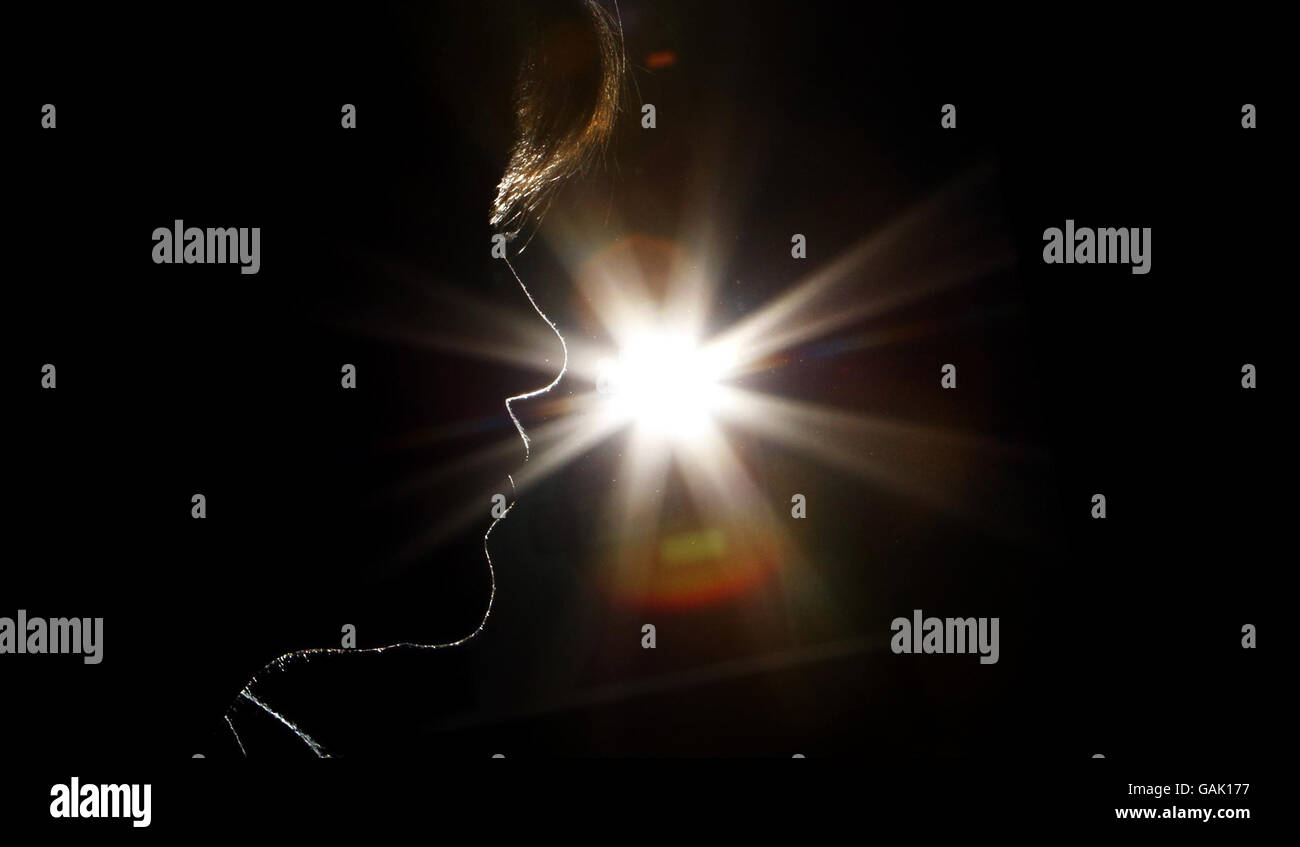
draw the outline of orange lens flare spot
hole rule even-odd
[[[670,49],[666,49],[653,52],[648,55],[646,59],[646,67],[652,70],[657,70],[667,68],[674,65],[677,58],[675,52]]]
[[[762,585],[775,570],[773,556],[752,544],[739,545],[731,542],[723,530],[715,528],[670,534],[661,539],[656,549],[652,547],[639,554],[625,555],[620,575],[610,580],[609,589],[619,602],[640,608],[666,610],[677,610],[714,605],[745,595]]]

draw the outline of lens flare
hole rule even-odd
[[[645,331],[630,336],[621,346],[618,359],[604,359],[599,390],[608,396],[612,412],[618,419],[636,426],[647,437],[690,442],[707,432],[722,397],[720,381],[726,372],[725,362],[708,350],[700,347],[687,333],[672,331]]]
[[[537,415],[551,419],[530,427],[534,455],[511,481],[521,493],[610,440],[618,438],[618,455],[591,554],[603,561],[620,600],[676,608],[722,602],[767,584],[772,576],[805,571],[802,546],[791,535],[790,489],[755,478],[753,443],[858,477],[956,520],[1011,540],[1026,535],[1021,521],[982,495],[979,469],[1008,460],[1037,462],[1039,451],[990,438],[769,393],[774,385],[826,373],[823,360],[948,330],[943,323],[900,324],[911,305],[1011,267],[1015,255],[991,203],[993,168],[982,166],[944,187],[765,301],[719,320],[726,230],[704,220],[682,244],[632,233],[593,253],[587,227],[551,218],[549,241],[574,283],[574,317],[557,343],[559,328],[516,323],[506,311],[484,306],[481,311],[497,329],[485,339],[471,338],[460,325],[443,337],[411,331],[410,340],[537,368],[554,379],[556,355],[568,366],[559,391],[533,392]],[[435,527],[409,549],[420,551],[481,514],[476,501]],[[484,452],[453,466],[468,471],[495,454]],[[779,382],[765,377],[787,368],[801,369]],[[419,486],[443,482],[442,471],[419,480]],[[502,449],[518,450],[518,438],[511,437]],[[869,369],[861,384],[873,385]]]

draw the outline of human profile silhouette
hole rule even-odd
[[[433,199],[439,219],[478,208],[495,234],[493,259],[506,267],[537,315],[551,327],[562,347],[565,342],[515,270],[510,258],[528,243],[561,185],[595,165],[610,140],[624,93],[625,64],[618,13],[593,0],[545,0],[541,2],[508,2],[484,11],[483,19],[471,22],[457,3],[421,20],[422,66],[436,66],[444,120],[460,123],[449,130],[486,151],[485,159],[505,162],[495,186],[448,177],[443,192]],[[397,635],[415,615],[404,615],[395,602],[391,637],[386,634],[358,645],[353,625],[349,643],[346,624],[341,646],[317,646],[285,650],[251,674],[221,718],[240,756],[297,745],[319,757],[333,752],[295,719],[292,708],[279,703],[275,690],[290,676],[303,676],[334,659],[355,664],[359,657],[395,653],[405,662],[414,654],[448,651],[471,643],[488,624],[497,590],[491,550],[491,533],[509,509],[495,510],[475,556],[464,542],[455,548],[465,559],[458,567],[480,569],[488,584],[483,607],[449,625]],[[508,396],[503,410],[519,435],[519,457],[527,461],[530,442],[513,404],[542,395],[560,382],[564,361],[547,384]],[[445,230],[438,251],[487,253],[486,247],[459,239],[464,220]],[[392,597],[418,589],[419,581],[396,577],[382,592]],[[476,77],[467,65],[475,62],[491,66]],[[455,172],[458,163],[444,160],[437,167]],[[290,640],[300,642],[303,636],[285,633]]]

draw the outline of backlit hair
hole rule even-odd
[[[626,64],[618,22],[595,0],[532,0],[524,25],[530,28],[513,97],[515,132],[507,164],[491,208],[491,226],[513,238],[530,222],[536,224],[564,180],[586,171],[604,152],[619,111]]]

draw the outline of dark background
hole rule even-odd
[[[814,4],[625,3],[622,10],[636,88],[602,169],[567,189],[552,214],[589,222],[594,246],[639,233],[673,240],[707,220],[728,232],[715,315],[718,328],[742,317],[943,186],[982,166],[996,175],[969,213],[1015,241],[1019,263],[880,317],[884,329],[922,327],[898,342],[836,355],[801,349],[752,385],[772,393],[1034,448],[1037,459],[982,463],[964,493],[1018,532],[1015,539],[737,433],[747,464],[779,515],[796,489],[810,494],[809,520],[791,527],[813,572],[715,605],[663,613],[619,606],[596,590],[601,558],[584,540],[617,446],[606,445],[528,493],[494,537],[498,601],[483,637],[455,651],[344,657],[295,668],[267,683],[275,703],[339,757],[702,755],[912,758],[1258,758],[1271,744],[1279,547],[1281,410],[1280,109],[1260,64],[1182,42],[1081,37],[1067,60],[1049,42],[991,20],[977,38],[936,38],[925,21]],[[394,493],[394,489],[511,435],[501,400],[550,378],[417,339],[494,333],[465,297],[541,327],[507,271],[488,256],[487,205],[504,157],[511,47],[496,19],[469,3],[432,11],[227,15],[138,14],[13,21],[9,34],[58,32],[19,56],[13,102],[5,348],[7,540],[0,614],[105,617],[105,663],[84,667],[79,657],[0,656],[6,750],[47,764],[238,756],[220,716],[251,673],[287,649],[337,645],[342,623],[356,624],[361,645],[456,639],[477,624],[489,591],[481,544],[491,499],[523,451]],[[886,649],[889,621],[918,607],[934,615],[1001,617],[1001,662],[982,667],[973,656],[895,656]],[[179,218],[194,226],[261,226],[262,272],[243,277],[234,266],[153,265],[150,232]],[[1078,224],[1153,228],[1153,270],[1041,263],[1042,229]],[[582,320],[545,226],[515,266],[563,329]],[[285,732],[253,715],[240,724],[250,756],[311,755]],[[467,503],[482,502],[482,519],[426,544],[423,533]],[[937,390],[942,363],[959,364],[959,390]],[[789,233],[809,235],[808,261],[789,259]],[[639,128],[639,102],[658,105],[658,129]],[[1240,129],[1241,103],[1259,107],[1261,129]],[[359,389],[339,389],[341,363],[358,365]],[[958,104],[958,130],[939,129],[940,105]],[[38,388],[42,363],[58,364],[58,390]],[[38,129],[43,102],[58,105],[58,130]],[[1260,368],[1260,390],[1240,389],[1242,363]],[[650,72],[643,57],[671,48],[675,64]],[[359,129],[338,128],[344,102],[358,104]],[[658,650],[639,649],[644,622],[659,626]],[[193,492],[208,495],[208,519],[189,519]],[[1242,624],[1259,627],[1260,649],[1240,649]],[[1095,492],[1108,496],[1108,520],[1088,519]]]

